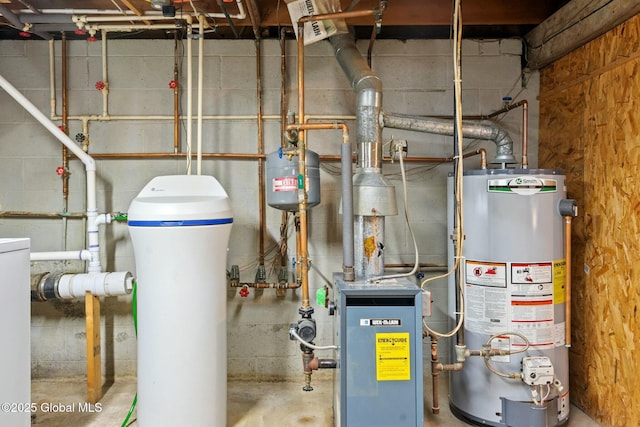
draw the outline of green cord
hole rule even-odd
[[[134,279],[133,285],[132,300],[132,312],[135,332],[137,337],[137,283]],[[137,400],[137,392],[132,403],[129,411],[126,417],[121,426],[122,427],[126,427],[133,412],[136,406]]]

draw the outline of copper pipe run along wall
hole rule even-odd
[[[280,34],[281,62],[281,93],[280,106],[281,140],[281,147],[286,147],[286,142],[284,132],[284,127],[286,123],[287,113],[286,90],[287,81],[286,80],[286,45],[285,36],[286,32],[285,28],[281,28]]]
[[[174,153],[180,152],[180,116],[179,111],[180,107],[179,98],[180,94],[179,73],[179,61],[177,53],[178,40],[177,36],[178,32],[176,30],[174,33],[174,66],[173,81],[175,86],[174,89],[174,147]]]
[[[241,288],[245,286],[250,288],[261,289],[295,289],[299,288],[302,284],[295,282],[287,282],[279,283],[281,282],[273,283],[263,283],[241,282],[231,283],[229,287],[236,288]]]
[[[68,81],[67,68],[67,42],[65,33],[62,31],[61,48],[61,67],[62,89],[62,129],[64,133],[68,135],[68,90],[67,85]],[[68,207],[69,183],[69,176],[68,172],[69,168],[69,153],[67,147],[63,145],[62,148],[62,164],[63,172],[62,177],[63,211],[67,211]]]
[[[23,219],[60,219],[64,218],[73,219],[86,219],[86,213],[53,212],[45,212],[23,211],[0,211],[0,218]]]
[[[186,156],[186,153],[156,152],[132,152],[130,153],[92,153],[91,156],[95,159],[111,160],[122,159],[142,159],[181,158]],[[202,153],[202,158],[215,159],[238,160],[251,160],[266,159],[266,154],[250,153]],[[409,157],[403,160],[406,163],[445,163],[454,161],[451,157]],[[319,155],[320,161],[331,162],[337,162],[341,160],[341,155]],[[465,158],[481,154],[480,150],[485,150],[480,148],[477,152],[471,152],[464,155]],[[384,157],[383,160],[390,161],[391,157]],[[77,158],[72,154],[69,156],[74,159]]]
[[[299,278],[301,282],[301,305],[304,310],[310,307],[309,298],[308,267],[308,242],[307,219],[307,199],[306,176],[306,152],[305,129],[300,129],[298,135],[298,172],[301,179],[302,187],[299,191],[298,198],[299,202],[297,215],[299,222],[300,235],[299,244],[296,249],[297,255],[297,264],[299,267]],[[298,34],[297,68],[298,84],[298,121],[302,124],[305,120],[304,91],[304,22],[302,17],[298,22],[297,30]]]
[[[341,146],[341,189],[343,213],[342,218],[343,246],[343,277],[345,281],[351,281],[355,280],[354,262],[354,236],[353,209],[353,197],[352,166],[353,160],[349,138],[349,130],[347,124],[340,122],[332,122],[330,123],[314,123],[294,124],[286,127],[286,131],[295,130],[299,132],[309,130],[325,130],[338,129],[342,131],[343,140]]]
[[[264,265],[265,253],[266,211],[264,164],[265,160],[264,153],[264,143],[262,99],[262,80],[261,57],[261,39],[255,41],[256,56],[257,110],[258,110],[257,119],[257,125],[258,153],[261,157],[258,158],[258,177],[259,217],[259,265]]]
[[[572,277],[571,270],[572,265],[571,260],[571,240],[572,218],[571,216],[565,216],[565,291],[565,346],[570,348],[572,344],[571,333],[571,275]]]
[[[438,354],[438,338],[432,335],[431,340],[431,362],[432,384],[432,414],[439,414],[440,411],[439,402],[438,379],[440,371],[437,367],[439,363]]]

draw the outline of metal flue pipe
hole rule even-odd
[[[462,133],[464,138],[472,138],[493,141],[496,145],[496,156],[493,163],[515,163],[515,158],[513,154],[513,142],[509,134],[501,127],[492,123],[481,123],[464,121],[462,128]],[[450,120],[424,117],[403,115],[390,113],[383,113],[382,118],[384,127],[422,132],[427,133],[443,135],[453,135],[454,131],[454,122]]]
[[[382,155],[382,128],[380,120],[382,109],[382,83],[379,77],[375,75],[359,52],[352,37],[346,33],[330,37],[336,58],[356,93],[356,142],[358,150],[356,174],[353,179],[354,191],[354,223],[355,273],[356,279],[367,279],[382,275],[384,271],[383,241],[384,237],[384,217],[397,214],[394,188],[386,182],[381,173]]]

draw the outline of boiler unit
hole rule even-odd
[[[128,214],[128,223],[136,259],[138,342],[137,352],[138,386],[137,415],[138,424],[142,426],[176,425],[225,427],[226,423],[226,356],[226,268],[227,250],[232,223],[230,202],[224,189],[212,176],[162,176],[152,179],[132,202]]]
[[[337,291],[335,305],[335,327],[337,339],[337,366],[334,384],[334,403],[335,425],[339,427],[423,427],[422,316],[421,289],[406,279],[391,279],[378,283],[368,283],[363,281],[345,282],[340,274],[335,274],[334,279]]]
[[[542,427],[564,424],[569,418],[569,384],[568,349],[565,345],[567,330],[565,305],[567,299],[565,283],[568,274],[564,252],[563,216],[572,214],[573,202],[566,200],[565,176],[558,170],[492,169],[466,171],[463,178],[463,262],[459,279],[464,290],[464,345],[469,349],[506,350],[512,354],[489,357],[468,357],[461,371],[450,373],[450,407],[457,416],[478,423],[495,426]],[[457,285],[451,283],[449,300],[452,314],[456,310],[453,306],[457,297]],[[453,196],[449,190],[449,232],[453,231]],[[453,180],[450,176],[449,183],[450,191]]]

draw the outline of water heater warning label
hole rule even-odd
[[[377,381],[403,381],[411,379],[410,358],[410,335],[407,331],[400,333],[378,333],[375,335],[376,343],[376,377]]]
[[[491,263],[472,261],[466,261],[466,283],[475,285],[495,287],[506,288],[506,263]]]

